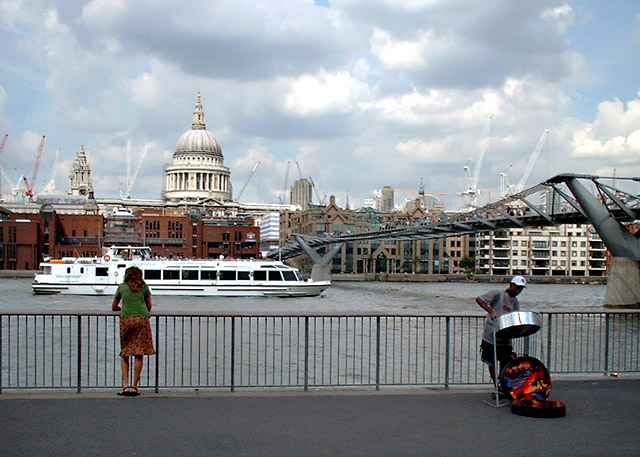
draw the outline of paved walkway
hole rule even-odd
[[[466,456],[640,456],[640,379],[604,378],[596,380],[554,382],[551,398],[566,403],[567,417],[552,419],[529,418],[512,414],[509,407],[495,408],[483,403],[489,396],[489,389],[441,390],[423,389],[374,392],[367,391],[269,392],[204,393],[184,392],[155,394],[146,390],[137,398],[116,397],[115,392],[53,393],[5,391],[0,397],[0,453],[3,457],[18,456],[169,456],[173,457],[200,456]]]

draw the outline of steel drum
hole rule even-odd
[[[508,339],[525,337],[535,333],[541,328],[541,319],[539,313],[533,312],[522,312],[518,311],[505,314],[494,319],[493,323],[495,331],[496,338],[503,339]]]

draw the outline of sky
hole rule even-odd
[[[190,129],[198,91],[202,94],[207,129],[216,136],[230,171],[235,197],[246,203],[288,203],[288,191],[294,179],[311,177],[315,185],[314,202],[334,196],[339,205],[358,209],[374,190],[387,186],[415,193],[396,192],[396,201],[415,196],[421,182],[453,211],[469,203],[457,194],[471,186],[463,170],[466,164],[472,177],[478,174],[479,204],[499,199],[502,172],[512,185],[522,181],[545,130],[550,130],[525,181],[525,188],[564,172],[610,176],[640,176],[640,3],[636,1],[477,0],[221,0],[211,1],[137,0],[0,0],[0,135],[9,134],[0,162],[3,172],[15,184],[22,174],[31,179],[41,136],[47,135],[35,184],[36,193],[65,193],[76,153],[83,145],[89,157],[96,198],[118,197],[140,163],[131,191],[132,198],[161,198],[164,165],[170,163],[179,137]],[[12,185],[3,176],[1,193],[9,193]]]

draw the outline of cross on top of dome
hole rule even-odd
[[[201,100],[201,93],[202,92],[198,91],[197,96],[197,101],[194,113],[193,114],[193,118],[192,129],[197,130],[206,130],[206,127],[204,119],[204,113]]]

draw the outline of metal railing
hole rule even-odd
[[[146,358],[141,386],[155,389],[196,388],[219,388],[233,391],[237,388],[313,388],[336,387],[437,386],[468,385],[490,383],[487,371],[480,360],[478,349],[485,317],[477,315],[300,314],[192,314],[154,313],[151,319],[157,355]],[[57,312],[40,314],[6,313],[0,315],[0,393],[5,389],[67,389],[108,388],[119,386],[121,382],[119,355],[119,317],[113,313],[87,313]],[[640,311],[604,311],[600,312],[542,312],[542,329],[530,337],[514,339],[515,351],[541,359],[552,374],[595,374],[613,371],[627,373],[640,371]]]

